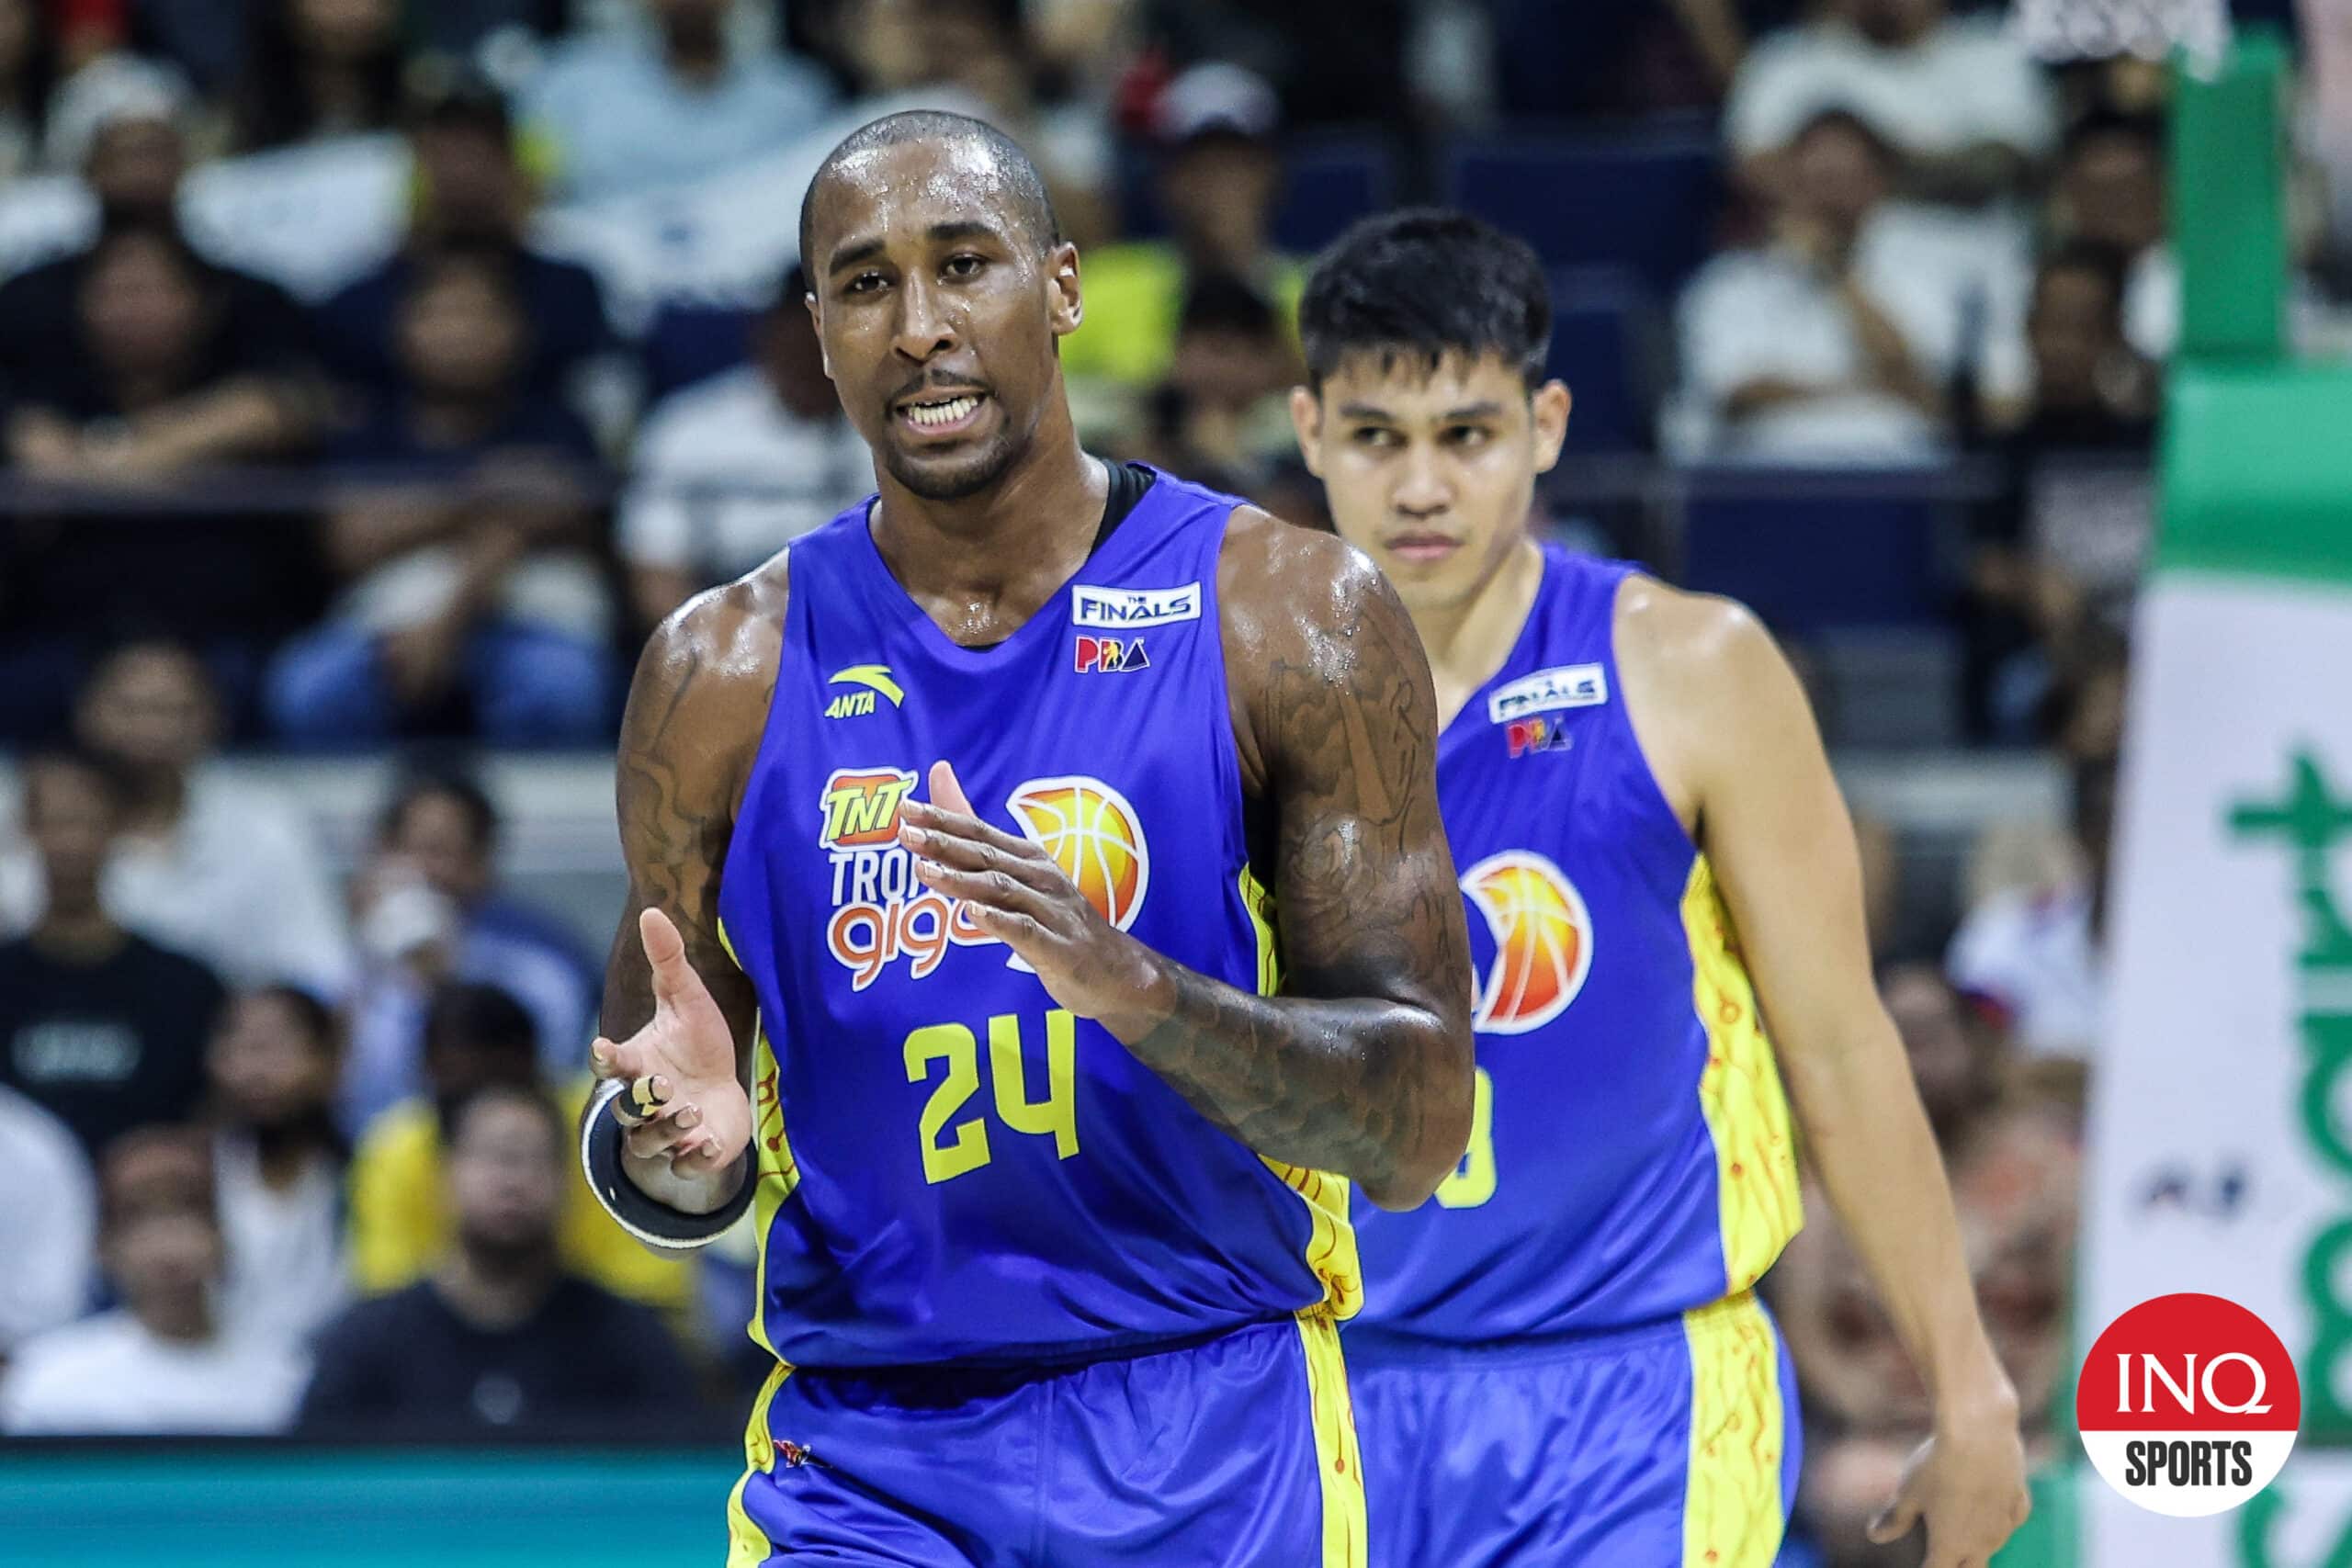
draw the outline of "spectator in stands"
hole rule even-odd
[[[2147,116],[2102,111],[2086,117],[2068,130],[2052,185],[2046,216],[2049,231],[2064,246],[2109,253],[2122,271],[2121,310],[2125,334],[2136,351],[2154,361],[2168,358],[2177,336],[2179,310],[2177,267],[2169,243],[2165,132],[2161,121]]]
[[[1870,127],[1849,112],[1833,110],[1815,117],[1796,137],[1769,243],[1715,257],[1693,278],[1681,301],[1679,326],[1688,395],[1713,419],[1720,449],[1744,457],[1795,461],[1904,461],[1936,453],[1946,442],[1951,378],[1971,367],[1984,400],[1997,406],[2023,396],[2026,367],[2017,323],[2023,290],[2009,251],[1959,219],[1892,199],[1894,156]]]
[[[344,1077],[342,1104],[345,1125],[355,1132],[390,1103],[420,1091],[427,1004],[432,988],[445,977],[497,985],[522,1002],[534,1021],[544,1077],[560,1082],[582,1070],[601,984],[598,973],[571,934],[547,915],[496,890],[493,869],[500,825],[496,809],[479,784],[462,772],[422,772],[401,782],[379,818],[375,852],[356,886],[356,924],[369,968],[352,1007],[352,1038]]]
[[[88,1160],[70,1129],[31,1100],[15,1090],[0,1087],[0,1254],[10,1261],[0,1272],[0,1367],[5,1367],[18,1343],[78,1318],[88,1309],[96,1281],[96,1190]]]
[[[2116,763],[2112,756],[2076,763],[2072,787],[2072,827],[2080,870],[2076,879],[2055,890],[2012,888],[1996,893],[1969,911],[1947,954],[1946,968],[1955,987],[2008,1028],[2018,1045],[2027,1054],[2089,1058],[2098,1043],[2103,1009],[2101,953],[2107,908],[2109,859],[2115,797]]]
[[[1405,56],[1415,6],[1407,0],[1288,0],[1275,6],[1247,0],[1148,0],[1143,7],[1150,38],[1168,56],[1179,62],[1231,61],[1272,83],[1294,123],[1319,125],[1392,122],[1411,106]]]
[[[269,787],[225,776],[214,760],[223,726],[220,696],[208,671],[187,647],[163,639],[121,644],[104,658],[78,698],[74,728],[83,745],[115,762],[130,793],[128,811],[106,870],[102,887],[108,910],[129,928],[207,963],[233,986],[295,981],[323,996],[339,997],[351,980],[352,962],[340,899],[327,880],[323,852],[303,811]],[[39,866],[30,853],[0,853],[0,929],[20,930],[38,917],[42,897]]]
[[[2075,636],[2093,596],[2130,592],[2143,562],[2151,522],[2150,482],[2159,374],[2125,339],[2124,283],[2113,251],[2075,243],[2042,261],[2026,322],[2034,389],[2021,419],[1993,445],[2005,480],[1997,497],[1974,513],[1968,590],[1962,605],[1966,701],[1971,734],[2012,743],[2032,739],[2034,714],[2051,687],[2054,654]]]
[[[365,1292],[401,1289],[428,1273],[443,1257],[453,1235],[451,1215],[441,1193],[447,1131],[458,1106],[485,1087],[535,1088],[544,1082],[531,1016],[513,998],[494,985],[446,982],[433,995],[424,1029],[424,1094],[394,1105],[374,1120],[356,1154],[350,1174],[352,1277]],[[673,1311],[684,1308],[690,1284],[684,1262],[651,1254],[609,1221],[576,1173],[566,1181],[558,1245],[567,1266],[618,1294]],[[577,1075],[563,1086],[562,1107],[576,1121],[591,1085]]]
[[[221,1306],[225,1321],[243,1330],[289,1342],[304,1342],[348,1301],[350,1278],[344,1245],[343,1180],[347,1151],[334,1125],[331,1109],[340,1056],[335,1016],[313,996],[294,987],[274,986],[246,992],[233,999],[211,1041],[208,1059],[215,1131],[213,1155],[227,1263]]]
[[[220,984],[204,965],[126,931],[107,913],[99,897],[100,876],[125,815],[126,788],[113,767],[87,755],[51,753],[29,759],[24,769],[23,817],[40,863],[48,897],[39,923],[24,937],[0,944],[0,1082],[26,1093],[64,1122],[94,1158],[114,1136],[145,1122],[185,1120],[195,1109],[202,1090],[204,1043],[224,1000]]]
[[[1883,964],[1879,975],[1880,996],[1902,1039],[1922,1101],[1940,1145],[1948,1148],[1976,1122],[1996,1099],[2002,1082],[2003,1043],[1998,1029],[1966,1008],[1939,966],[1931,963],[1907,961]]]
[[[208,1140],[192,1127],[141,1128],[110,1147],[101,1168],[101,1250],[106,1274],[123,1304],[113,1311],[51,1331],[22,1345],[0,1383],[0,1429],[12,1435],[84,1434],[268,1433],[285,1429],[296,1412],[309,1367],[293,1342],[247,1334],[222,1321],[213,1302],[223,1262]]]
[[[504,267],[528,323],[522,380],[535,397],[571,397],[582,376],[616,348],[599,284],[586,267],[536,251],[525,237],[536,194],[518,154],[507,104],[494,85],[479,77],[462,77],[418,104],[408,134],[418,176],[417,205],[405,248],[321,306],[318,315],[322,351],[337,374],[377,394],[390,394],[401,382],[400,310],[421,266],[444,251],[461,250]]]
[[[420,260],[399,310],[401,389],[329,446],[334,458],[386,474],[334,509],[326,523],[325,550],[347,588],[324,625],[284,649],[268,675],[266,701],[277,732],[298,743],[346,745],[386,739],[406,729],[450,727],[463,701],[482,737],[502,744],[588,743],[606,732],[613,695],[610,601],[597,558],[590,490],[597,453],[587,428],[558,401],[533,393],[526,382],[529,329],[513,274],[489,258],[453,251]]]
[[[1296,352],[1270,304],[1249,284],[1228,273],[1196,276],[1188,288],[1170,374],[1151,400],[1153,444],[1147,456],[1170,470],[1202,477],[1202,481],[1255,496],[1263,491],[1278,460],[1296,449],[1287,408],[1288,392],[1299,378]]]
[[[253,152],[300,144],[342,135],[387,130],[396,122],[402,63],[398,0],[248,0],[249,55],[232,110],[237,150]]]
[[[868,492],[874,485],[872,457],[849,424],[828,378],[806,301],[807,276],[796,265],[752,331],[752,362],[674,393],[650,412],[637,443],[630,489],[619,515],[618,540],[639,622],[650,626],[697,590],[741,574]]]
[[[556,189],[568,199],[589,200],[688,183],[779,148],[815,127],[833,97],[822,74],[801,61],[772,52],[739,59],[730,51],[726,28],[727,0],[641,0],[651,27],[608,38],[581,37],[562,44],[526,92],[526,122],[552,142],[557,159]]]
[[[456,1241],[426,1280],[355,1307],[324,1335],[300,1419],[305,1431],[415,1435],[491,1430],[645,1438],[647,1424],[673,1412],[693,1382],[670,1337],[654,1314],[564,1269],[557,1242],[566,1185],[576,1178],[569,1124],[551,1100],[536,1089],[502,1085],[481,1089],[453,1110],[445,1186]]]
[[[1087,324],[1062,343],[1064,373],[1077,381],[1096,380],[1139,395],[1162,383],[1170,368],[1188,288],[1195,277],[1216,273],[1237,276],[1274,305],[1282,321],[1294,321],[1305,269],[1272,247],[1271,226],[1281,181],[1275,96],[1265,82],[1234,65],[1209,63],[1186,72],[1165,88],[1154,118],[1162,154],[1156,191],[1170,233],[1168,240],[1116,244],[1085,255]]]
[[[1764,39],[1746,56],[1733,85],[1725,117],[1727,134],[1743,173],[1758,190],[1774,191],[1788,175],[1787,158],[1802,131],[1826,105],[1846,105],[1898,154],[1901,187],[1919,199],[1972,205],[2019,189],[2031,166],[2050,151],[2056,129],[2052,94],[2038,68],[1998,13],[1952,18],[1942,0],[1819,0],[1806,23]]]

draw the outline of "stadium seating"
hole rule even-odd
[[[1442,197],[1523,235],[1555,266],[1615,265],[1628,270],[1668,297],[1708,254],[1720,187],[1720,154],[1716,138],[1702,128],[1673,121],[1617,133],[1519,134],[1458,140],[1443,156]]]

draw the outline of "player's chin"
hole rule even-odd
[[[924,500],[941,502],[960,500],[987,489],[1008,468],[1012,456],[1009,444],[999,435],[942,445],[893,442],[886,463],[892,476],[906,489]]]

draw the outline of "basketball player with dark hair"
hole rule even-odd
[[[978,121],[929,112],[877,120],[834,149],[808,192],[800,232],[826,371],[876,460],[879,492],[741,580],[691,601],[658,629],[638,670],[619,751],[618,811],[631,887],[594,1055],[605,1084],[582,1134],[591,1183],[616,1219],[656,1246],[696,1246],[750,1211],[762,1248],[754,1337],[778,1357],[748,1434],[749,1469],[729,1506],[734,1565],[799,1559],[891,1564],[1360,1563],[1363,1499],[1335,1325],[1359,1301],[1348,1190],[1397,1209],[1419,1203],[1459,1158],[1470,1124],[1469,951],[1435,800],[1430,679],[1402,605],[1361,553],[1164,473],[1094,460],[1075,440],[1057,348],[1083,315],[1078,261],[1021,150]]]
[[[1744,608],[1539,542],[1528,532],[1534,479],[1559,457],[1570,395],[1544,371],[1552,321],[1545,275],[1527,246],[1466,216],[1421,210],[1367,220],[1319,260],[1300,308],[1310,384],[1293,392],[1294,423],[1340,529],[1393,580],[1430,658],[1438,692],[1440,800],[1474,919],[1478,1069],[1471,1145],[1430,1206],[1362,1222],[1368,1303],[1347,1335],[1372,1506],[1372,1561],[1394,1568],[1569,1564],[1767,1568],[1781,1547],[1801,1439],[1786,1356],[1753,1289],[1799,1224],[1796,1129],[1936,1400],[1937,1426],[1871,1535],[1891,1541],[1927,1517],[1929,1568],[1980,1567],[2026,1514],[2016,1398],[1980,1324],[1946,1179],[1897,1035],[1872,987],[1854,835],[1800,688],[1772,640]]]

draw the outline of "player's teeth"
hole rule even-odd
[[[978,399],[971,395],[964,395],[944,403],[925,405],[912,405],[907,412],[913,422],[922,425],[937,425],[952,423],[963,417],[977,407]]]

